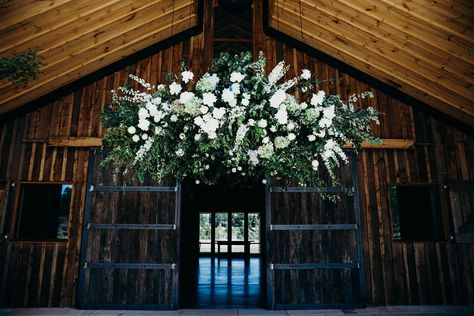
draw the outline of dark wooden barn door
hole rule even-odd
[[[81,268],[78,303],[82,308],[113,308],[172,309],[177,308],[178,296],[178,270],[180,207],[180,183],[161,183],[146,181],[142,184],[135,183],[124,186],[122,177],[113,177],[111,168],[100,166],[102,153],[91,155],[88,179],[88,189],[85,210],[83,244],[81,258]]]
[[[358,199],[357,178],[355,159],[352,155],[351,162],[340,171],[342,186],[319,189],[310,187],[290,186],[268,182],[266,188],[266,225],[267,307],[275,309],[341,307],[341,308],[360,305],[364,303],[363,263],[360,233],[359,203]],[[336,203],[320,198],[321,192],[336,196],[340,199]]]

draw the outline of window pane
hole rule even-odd
[[[412,185],[408,186],[394,186],[390,187],[393,233],[395,240],[435,240],[442,238],[442,231],[439,213],[438,197],[436,187],[419,185]]]
[[[216,252],[227,252],[228,232],[228,214],[226,213],[216,213],[215,216],[215,246]]]
[[[19,221],[17,225],[18,239],[26,240],[31,239],[35,240],[42,239],[67,239],[68,233],[68,217],[69,213],[72,189],[72,185],[68,184],[21,184],[20,198]]]
[[[248,216],[248,239],[250,243],[250,253],[260,253],[260,214],[258,213],[249,213]]]
[[[200,252],[203,253],[207,253],[211,252],[211,214],[209,213],[200,213],[200,235],[199,239],[200,247]]]

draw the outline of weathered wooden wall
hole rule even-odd
[[[376,98],[361,105],[371,104],[383,112],[380,126],[374,125],[374,133],[384,138],[417,139],[415,148],[399,150],[388,149],[364,150],[359,157],[358,164],[361,198],[362,222],[368,303],[373,305],[392,304],[462,304],[474,302],[474,245],[449,243],[448,238],[452,230],[448,197],[442,186],[448,180],[474,180],[474,138],[394,98],[295,48],[264,35],[260,23],[255,23],[254,51],[263,50],[268,59],[268,69],[272,68],[278,60],[284,59],[293,66],[288,76],[306,67],[318,73],[320,79],[334,79],[334,84],[323,83],[324,90],[344,95],[371,90]],[[78,88],[73,92],[31,112],[5,121],[0,126],[0,178],[12,181],[64,181],[73,183],[73,200],[69,220],[69,238],[67,242],[26,242],[10,241],[0,245],[0,306],[74,306],[76,302],[83,215],[89,150],[85,148],[59,147],[48,146],[47,138],[62,136],[102,136],[99,114],[104,105],[111,101],[109,91],[127,81],[127,74],[133,73],[152,82],[159,80],[166,71],[178,71],[181,58],[190,62],[193,71],[200,73],[209,57],[207,35],[201,34],[173,45],[116,72]],[[422,183],[437,184],[441,194],[445,240],[437,242],[393,242],[388,190],[388,184]],[[9,233],[12,208],[1,202],[0,223],[6,223],[0,230]],[[13,197],[15,189],[10,184],[4,194]],[[257,3],[257,10],[261,15],[261,4]],[[262,21],[257,14],[254,21]]]

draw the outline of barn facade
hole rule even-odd
[[[211,1],[171,0],[137,1],[48,1],[14,1],[3,6],[0,54],[9,55],[37,45],[47,64],[38,80],[21,87],[2,80],[0,94],[0,306],[15,307],[64,306],[90,308],[136,308],[173,309],[183,307],[259,306],[272,309],[285,308],[397,305],[461,305],[474,303],[474,152],[473,32],[474,6],[467,1],[313,1],[255,1],[247,8]],[[341,197],[337,204],[320,198],[319,191],[270,181],[265,185],[237,186],[226,180],[214,187],[170,180],[161,182],[151,181],[124,186],[122,178],[113,176],[111,167],[99,163],[108,150],[100,147],[104,131],[100,118],[101,111],[112,101],[110,91],[129,81],[128,74],[134,74],[150,82],[161,82],[167,72],[178,72],[183,59],[195,74],[204,73],[214,55],[224,51],[235,53],[247,50],[264,53],[269,71],[282,59],[292,66],[288,79],[306,68],[317,74],[325,91],[347,97],[370,90],[376,97],[360,106],[373,106],[382,113],[372,132],[383,140],[381,144],[366,144],[340,172],[345,189],[327,188]],[[222,279],[217,270],[226,270]]]

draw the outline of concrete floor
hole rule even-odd
[[[436,315],[446,315],[453,316],[457,315],[474,316],[474,306],[389,306],[387,307],[371,307],[363,309],[345,310],[339,310],[335,309],[329,310],[295,310],[273,311],[258,309],[214,309],[210,310],[202,309],[186,309],[174,311],[144,311],[132,310],[128,311],[124,310],[80,310],[69,308],[43,308],[9,309],[0,309],[0,316],[21,315],[89,315],[114,316],[125,316],[130,315],[143,316],[147,315],[164,316],[226,316],[256,316],[260,315],[291,316],[310,315],[321,316],[326,315],[331,316],[354,315],[374,316],[379,315],[381,316],[386,315],[392,316],[405,315],[413,316]]]

